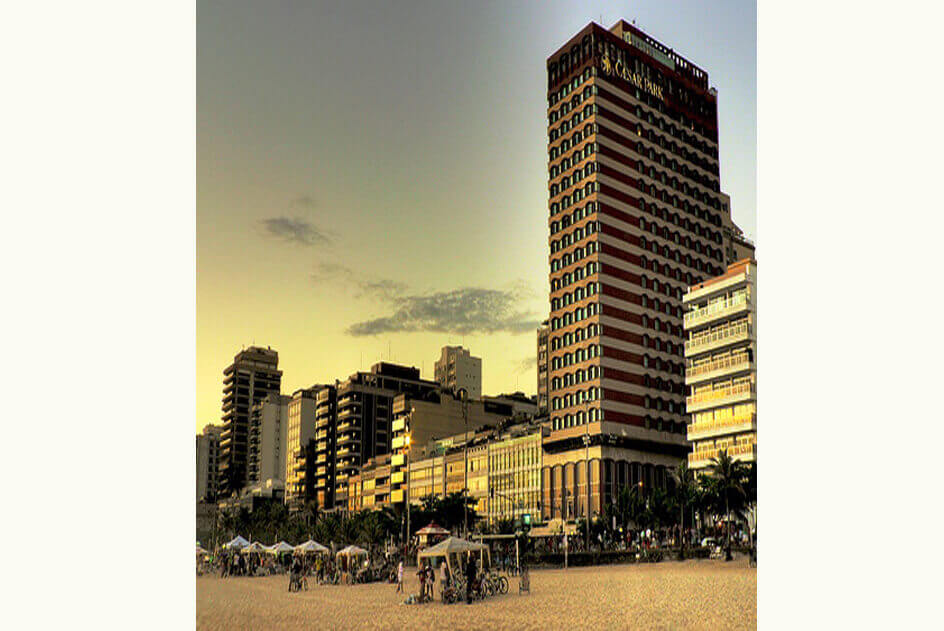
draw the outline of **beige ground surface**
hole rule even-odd
[[[756,629],[756,571],[743,559],[728,564],[709,560],[532,571],[532,594],[517,595],[517,578],[511,578],[509,593],[477,603],[444,605],[439,601],[424,605],[402,605],[403,595],[395,593],[395,585],[312,586],[308,592],[287,593],[287,577],[239,578],[197,577],[196,582],[197,629],[580,629]],[[416,575],[408,575],[405,586],[406,594],[419,591]]]

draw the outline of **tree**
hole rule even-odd
[[[685,539],[684,535],[685,523],[685,508],[693,502],[694,486],[692,479],[692,474],[688,467],[687,460],[683,460],[672,473],[672,478],[674,483],[673,490],[674,496],[680,512],[679,525],[680,547],[680,556],[684,559],[685,549]]]
[[[729,457],[726,448],[717,457],[711,459],[708,469],[717,486],[718,493],[723,498],[726,518],[725,528],[726,548],[726,561],[732,561],[730,535],[730,523],[732,506],[739,510],[744,503],[746,495],[743,484],[745,473],[743,464]]]

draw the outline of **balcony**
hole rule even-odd
[[[755,396],[755,387],[750,382],[731,386],[719,388],[686,397],[687,412],[692,413],[716,407],[752,400]]]
[[[340,449],[338,449],[337,454],[338,458],[343,458],[346,456],[355,456],[360,454],[359,449],[355,447],[347,447]]]
[[[326,439],[328,437],[328,433],[326,430],[322,430],[315,433],[315,439],[319,441],[322,440]]]
[[[340,433],[351,430],[360,429],[357,425],[349,421],[344,423],[339,424],[337,428],[337,432]]]
[[[738,372],[750,370],[752,366],[747,353],[741,353],[735,356],[729,356],[696,366],[686,368],[685,384],[688,385],[709,381],[724,376],[730,376]]]
[[[750,431],[756,431],[756,414],[752,413],[751,414],[741,415],[721,420],[693,423],[688,426],[688,431],[687,436],[689,441],[704,440],[704,439],[736,433],[742,433]]]
[[[405,462],[405,454],[394,454],[391,458],[391,466],[396,467],[403,466]]]
[[[400,435],[394,437],[391,444],[391,449],[398,449],[404,446],[406,439],[406,435]]]
[[[746,320],[737,324],[723,327],[708,334],[701,334],[694,338],[685,342],[685,356],[688,357],[693,355],[710,351],[732,344],[749,340],[752,333],[752,328]]]
[[[393,421],[391,429],[392,432],[397,432],[405,429],[406,422],[406,418],[400,418]]]
[[[709,465],[711,459],[719,457],[721,452],[726,449],[728,454],[732,459],[742,461],[752,461],[756,460],[756,443],[748,443],[746,444],[732,445],[725,448],[701,450],[689,454],[688,457],[689,466],[702,468]]]
[[[402,503],[404,500],[404,490],[399,489],[391,492],[390,497],[390,503]]]
[[[337,445],[339,446],[354,443],[359,443],[359,438],[353,433],[348,433],[340,436],[337,440]]]
[[[748,296],[746,292],[738,292],[730,297],[715,301],[710,303],[704,307],[693,310],[684,314],[684,328],[689,329],[714,320],[738,314],[747,312],[749,304]]]

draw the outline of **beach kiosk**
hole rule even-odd
[[[431,523],[415,532],[419,540],[419,547],[425,547],[437,543],[450,535],[449,531],[441,527],[433,521]]]

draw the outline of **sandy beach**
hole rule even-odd
[[[394,584],[375,584],[348,586],[311,586],[308,592],[287,593],[287,577],[241,578],[196,577],[196,629],[575,629],[754,629],[757,624],[756,570],[743,558],[730,563],[708,560],[531,571],[532,594],[518,595],[518,578],[511,578],[509,593],[472,604],[442,605],[436,583],[436,602],[424,605],[402,605],[405,595],[396,593]],[[418,592],[417,576],[406,573],[405,594]]]

